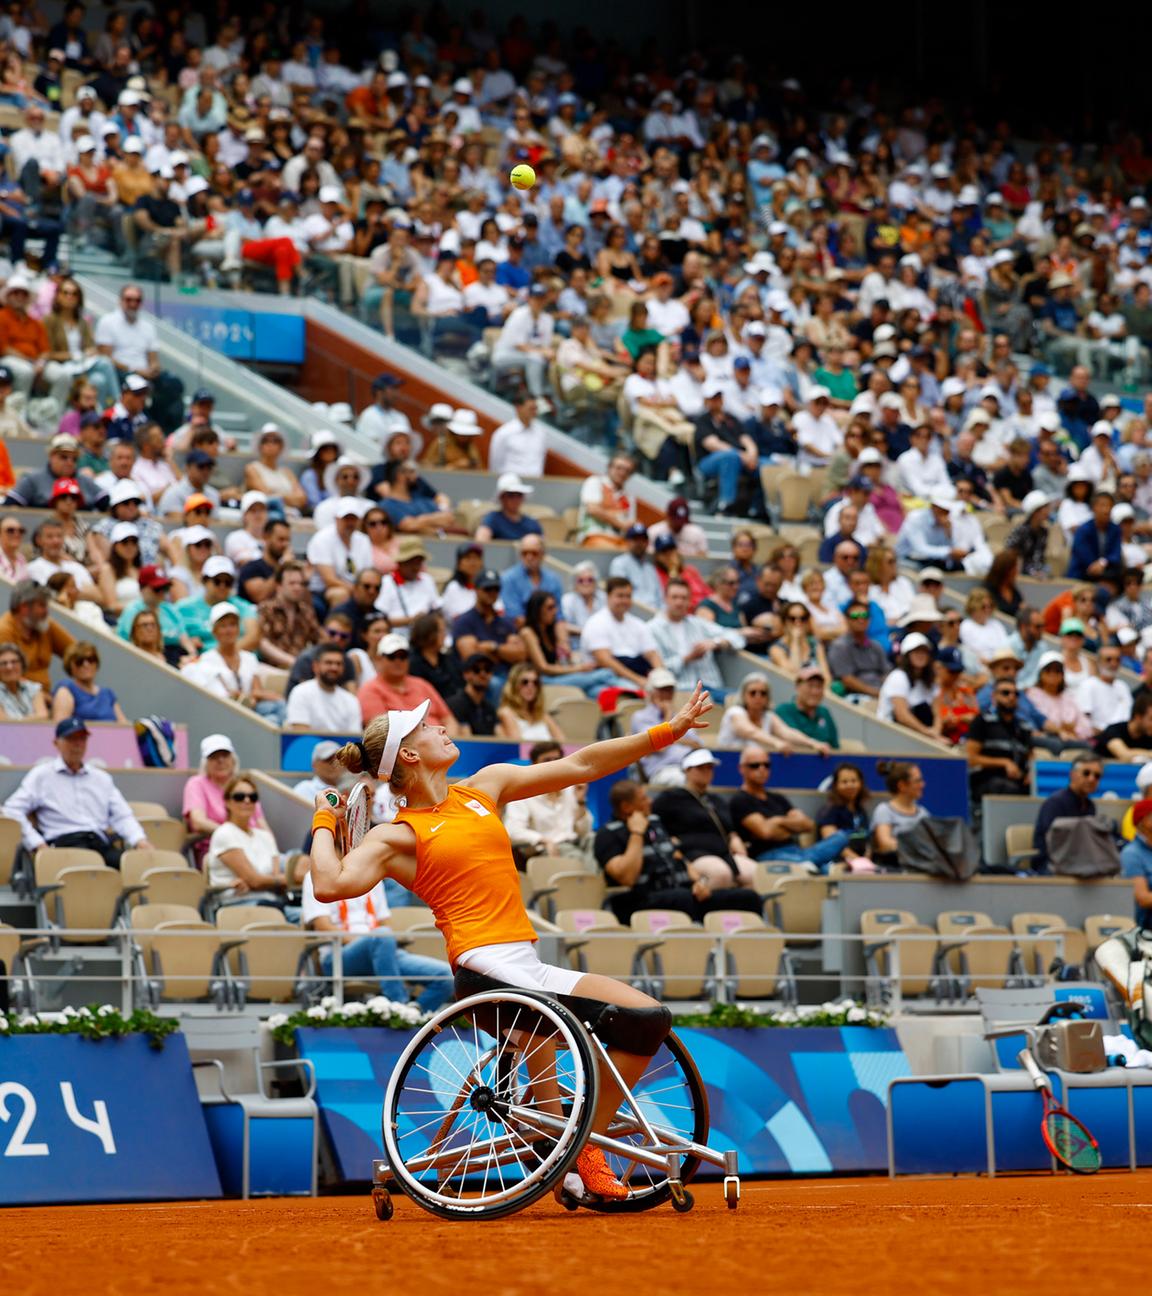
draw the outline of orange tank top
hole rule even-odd
[[[412,827],[417,837],[417,866],[412,892],[432,910],[454,968],[461,954],[480,946],[538,939],[525,911],[510,842],[495,803],[488,795],[464,784],[450,786],[446,799],[436,807],[399,809],[394,820]]]

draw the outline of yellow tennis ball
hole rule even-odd
[[[513,187],[519,190],[527,190],[532,188],[536,181],[536,175],[534,170],[529,164],[520,164],[513,168],[510,174],[510,181]]]

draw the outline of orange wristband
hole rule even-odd
[[[336,835],[337,823],[336,817],[331,811],[323,809],[317,809],[314,813],[312,821],[312,833],[325,828]]]
[[[658,751],[673,745],[677,740],[670,724],[665,722],[647,729],[647,733],[653,752]]]

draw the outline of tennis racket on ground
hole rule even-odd
[[[1053,1157],[1063,1166],[1074,1173],[1087,1175],[1096,1173],[1101,1168],[1101,1156],[1097,1142],[1089,1130],[1077,1119],[1055,1101],[1049,1078],[1040,1067],[1028,1048],[1018,1053],[1018,1060],[1042,1095],[1044,1107],[1041,1129],[1043,1139]]]

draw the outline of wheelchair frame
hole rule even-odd
[[[741,1193],[736,1151],[718,1152],[707,1145],[707,1096],[688,1052],[673,1034],[664,1043],[691,1099],[692,1137],[661,1122],[645,1109],[644,1074],[633,1091],[624,1084],[604,1042],[566,1007],[548,995],[510,988],[474,994],[443,1008],[415,1034],[392,1070],[381,1118],[385,1157],[373,1161],[372,1196],[377,1218],[387,1220],[394,1211],[389,1188],[398,1188],[429,1212],[447,1218],[494,1218],[515,1213],[550,1192],[570,1211],[582,1206],[605,1213],[632,1213],[670,1201],[678,1213],[692,1209],[693,1197],[686,1187],[702,1162],[722,1168],[725,1203],[735,1210]],[[617,1200],[574,1196],[570,1171],[586,1143],[627,1164],[619,1177],[631,1189],[629,1198]],[[557,1042],[568,1052],[571,1068],[564,1078],[562,1116],[538,1109],[527,1097],[536,1082],[528,1061],[550,1042]],[[407,1082],[415,1069],[434,1081],[433,1070],[421,1058],[445,1062],[436,1070],[454,1072],[446,1104],[404,1113],[405,1094],[434,1094],[434,1090]],[[601,1071],[612,1076],[624,1097],[606,1134],[590,1133]],[[414,1135],[430,1144],[415,1155],[406,1154],[399,1145]],[[456,1045],[472,1058],[463,1072],[446,1050]],[[516,1076],[522,1064],[530,1074],[521,1100],[515,1095]],[[432,1116],[415,1130],[401,1130],[404,1117]],[[648,1185],[633,1189],[632,1175],[641,1166],[648,1172]],[[524,1177],[505,1183],[502,1166],[517,1166]],[[460,1039],[460,1018],[467,1018],[475,1042]],[[517,1026],[523,1012],[539,1020],[543,1027]],[[500,1027],[501,1008],[515,1012],[511,1024]],[[472,1120],[471,1141],[461,1150],[470,1133],[462,1124]],[[482,1138],[476,1133],[482,1121],[490,1132]],[[657,1094],[671,1091],[662,1076]],[[500,1184],[488,1189],[493,1168]],[[439,1118],[434,1134],[420,1135]],[[538,1161],[523,1173],[528,1156]],[[495,1017],[495,1033],[483,1025]],[[459,1178],[464,1192],[449,1185]]]

